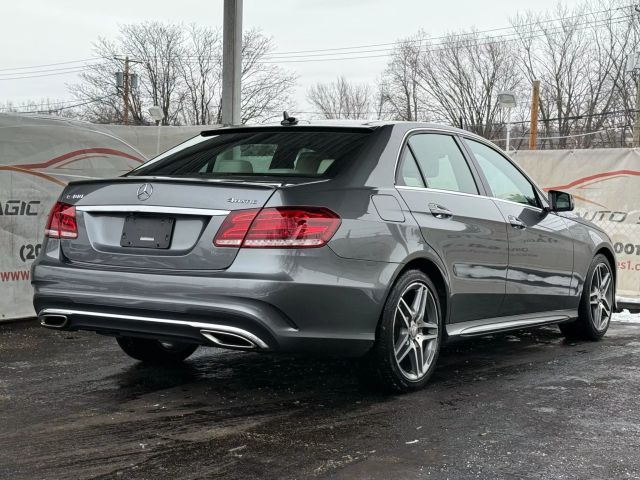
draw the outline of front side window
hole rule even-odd
[[[454,138],[448,135],[426,133],[424,134],[417,134],[410,137],[408,144],[416,159],[427,186],[429,188],[474,194],[478,194],[478,190],[469,166]]]
[[[369,137],[371,131],[319,131],[287,129],[239,132],[200,137],[184,144],[184,148],[177,148],[133,170],[129,175],[222,178],[236,176],[248,176],[325,177],[332,176],[343,163],[357,160],[357,154]]]
[[[479,142],[467,139],[464,139],[465,143],[469,146],[485,176],[494,197],[501,199],[532,206],[539,207],[539,205],[534,187],[528,179],[507,159],[491,148]]]

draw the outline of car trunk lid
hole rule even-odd
[[[272,182],[250,182],[127,177],[112,180],[80,182],[69,185],[60,201],[75,205],[78,230],[78,239],[61,241],[63,254],[71,261],[110,267],[155,270],[185,271],[194,270],[220,270],[231,266],[238,249],[214,247],[213,240],[215,234],[229,212],[236,209],[262,208],[279,185]]]

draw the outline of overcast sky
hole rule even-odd
[[[495,0],[487,3],[474,0],[440,1],[416,0],[244,0],[244,29],[256,27],[273,38],[279,52],[385,43],[416,33],[421,28],[435,36],[452,31],[474,27],[483,30],[508,26],[510,18],[518,12],[533,8],[540,10],[554,8],[558,0]],[[223,0],[110,0],[102,2],[71,0],[2,0],[0,11],[4,20],[0,34],[0,78],[9,78],[10,68],[69,61],[93,57],[92,42],[100,36],[115,38],[120,24],[152,20],[221,25]],[[282,64],[300,75],[296,96],[299,109],[305,108],[304,98],[306,89],[314,82],[331,80],[341,73],[353,81],[374,81],[385,66],[386,58]],[[77,81],[77,73],[20,80],[0,80],[0,101],[51,98],[57,100],[70,100],[66,85]]]

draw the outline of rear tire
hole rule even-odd
[[[194,353],[198,345],[175,342],[161,342],[157,340],[146,339],[131,337],[117,337],[117,343],[126,354],[135,359],[150,364],[173,364],[180,363]]]
[[[612,267],[608,259],[603,254],[599,254],[594,257],[587,274],[578,310],[579,315],[577,320],[570,322],[559,324],[559,328],[564,336],[570,339],[579,339],[595,341],[600,340],[608,330],[613,312],[614,296],[614,280]]]
[[[399,277],[388,296],[378,328],[376,341],[372,349],[360,363],[360,372],[367,385],[396,392],[407,392],[420,389],[425,386],[434,370],[442,341],[442,313],[437,291],[433,283],[423,272],[416,270],[409,270]]]

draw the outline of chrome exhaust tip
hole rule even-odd
[[[44,314],[39,316],[40,324],[44,327],[56,329],[62,329],[67,325],[69,321],[67,315],[55,314]]]
[[[259,347],[250,339],[240,334],[221,331],[208,330],[204,330],[200,332],[204,337],[218,347],[245,350],[254,350]]]

